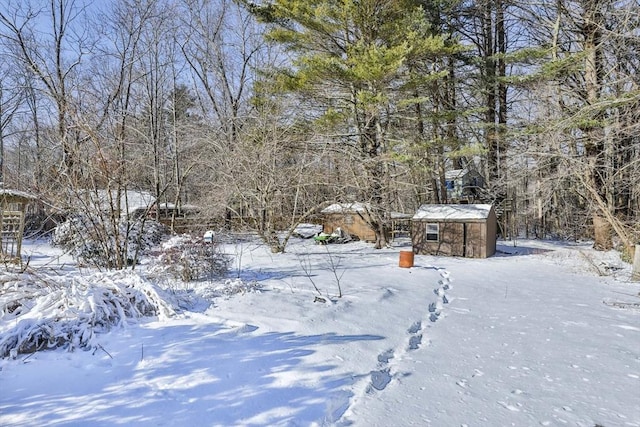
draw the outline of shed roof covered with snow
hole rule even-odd
[[[425,204],[420,207],[413,216],[414,220],[455,221],[462,222],[472,220],[485,220],[491,215],[492,205],[488,204]]]
[[[323,209],[322,209],[321,213],[326,214],[357,213],[365,213],[371,211],[371,207],[369,203],[355,202],[351,202],[349,203],[335,203],[330,205]]]
[[[6,189],[2,188],[4,189],[0,189],[0,198],[3,202],[10,203],[18,202],[21,203],[25,203],[37,199],[37,197],[23,191],[11,189]]]

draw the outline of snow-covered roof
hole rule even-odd
[[[419,208],[413,217],[414,220],[480,220],[488,218],[492,205],[488,204],[425,204]]]
[[[391,219],[395,219],[399,220],[404,219],[411,219],[413,215],[400,212],[391,212],[390,215]]]
[[[146,209],[153,205],[156,200],[154,196],[147,192],[141,191],[136,191],[128,190],[126,193],[126,202],[124,199],[122,208],[124,208],[125,201],[128,208],[128,212],[130,213],[136,210],[142,209]]]
[[[371,206],[367,203],[355,202],[350,203],[336,203],[324,208],[321,212],[325,214],[336,213],[365,213],[371,211]]]
[[[445,172],[445,180],[454,180],[459,178],[463,178],[465,175],[469,174],[478,175],[478,174],[475,170],[463,169],[456,169],[454,170],[450,170]]]
[[[161,203],[157,205],[159,209],[165,209],[170,210],[177,209],[177,205],[174,203]],[[192,204],[183,204],[179,207],[184,210],[196,210],[201,209],[197,206]]]
[[[450,170],[445,172],[445,179],[448,180],[456,179],[461,177],[467,172],[463,169],[456,169],[454,170]]]
[[[155,202],[155,197],[148,192],[132,190],[126,190],[122,195],[120,202],[120,211],[131,214],[139,210],[145,210],[152,206]],[[116,199],[118,193],[114,190],[111,191],[111,199],[108,196],[107,190],[98,190],[97,193],[98,199],[97,203],[104,209],[109,208],[109,202]]]
[[[37,197],[35,196],[30,194],[19,190],[7,189],[0,189],[0,197],[20,198],[25,199],[34,199]]]
[[[324,214],[357,213],[369,213],[372,209],[369,203],[354,202],[352,203],[339,203],[333,204],[327,207],[320,212]],[[400,212],[391,212],[390,215],[392,219],[411,219],[413,215]]]

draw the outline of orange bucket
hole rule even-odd
[[[400,267],[405,268],[409,268],[413,267],[414,263],[414,252],[412,251],[400,251],[399,266]]]

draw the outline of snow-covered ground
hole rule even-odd
[[[60,348],[0,360],[0,426],[318,426],[323,425],[344,426],[640,426],[640,309],[615,307],[617,302],[639,303],[640,284],[629,282],[630,270],[613,252],[597,253],[587,244],[571,245],[554,242],[524,241],[502,243],[499,254],[486,260],[416,256],[414,268],[398,268],[399,251],[409,249],[405,241],[380,251],[362,242],[317,247],[311,240],[293,239],[286,254],[275,255],[255,241],[227,245],[226,251],[235,257],[228,283],[197,283],[193,292],[184,292],[184,284],[163,282],[159,291],[176,311],[175,316],[141,320],[93,337],[92,350],[70,352]],[[24,249],[41,275],[67,279],[70,284],[95,277],[89,269],[79,269],[43,242],[30,242]],[[131,275],[123,274],[109,280],[134,280]],[[1,320],[2,332],[12,326]]]

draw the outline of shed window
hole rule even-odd
[[[427,224],[426,225],[426,240],[429,241],[434,242],[438,242],[439,240],[439,224],[437,223],[429,223]]]

